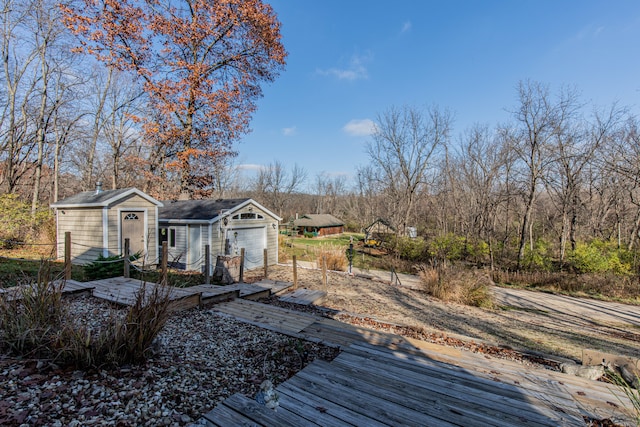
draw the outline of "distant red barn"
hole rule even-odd
[[[344,233],[344,222],[329,214],[305,214],[294,220],[294,225],[298,230],[299,234],[312,233],[318,236],[324,236]]]

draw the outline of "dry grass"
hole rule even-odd
[[[289,258],[287,236],[280,234],[278,236],[278,261],[281,262],[285,262],[289,260]]]
[[[623,276],[611,274],[587,274],[540,272],[522,272],[494,271],[492,276],[495,283],[547,291],[578,296],[586,296],[609,300],[618,300],[633,303],[640,303],[640,276]]]
[[[326,267],[328,270],[339,271],[346,271],[348,265],[346,255],[342,248],[337,247],[329,245],[321,245],[317,251],[316,258],[318,266],[322,266],[323,260],[326,260]]]
[[[44,357],[54,360],[60,364],[82,368],[112,366],[144,362],[150,354],[155,339],[168,320],[171,287],[163,284],[154,287],[142,286],[138,293],[134,305],[128,309],[124,317],[114,314],[108,323],[99,330],[92,330],[85,325],[79,324],[69,317],[64,307],[62,296],[63,283],[51,284],[45,264],[37,282],[21,287],[14,293],[0,293],[0,349],[10,354],[22,357]]]
[[[9,353],[22,355],[26,357],[36,357],[46,353],[56,340],[56,333],[63,323],[66,315],[61,299],[61,290],[62,284],[53,284],[49,281],[50,273],[49,263],[41,263],[37,281],[15,288],[14,292],[0,294],[0,348],[4,348]]]
[[[65,363],[84,368],[91,367],[119,366],[127,364],[139,364],[143,362],[151,355],[155,339],[166,323],[169,317],[170,294],[171,288],[166,285],[160,285],[150,288],[145,283],[138,292],[135,303],[127,311],[124,317],[119,317],[114,314],[102,330],[94,332],[82,325],[68,326],[62,331],[58,349],[59,356]]]
[[[488,287],[493,284],[491,279],[487,273],[479,270],[455,269],[450,268],[446,269],[439,269],[431,267],[422,266],[419,270],[419,275],[423,281],[424,289],[428,294],[440,300],[447,302],[454,302],[472,306],[487,308],[493,308],[494,304],[493,299]]]
[[[626,379],[616,370],[607,369],[606,372],[605,378],[617,387],[628,398],[628,403],[618,397],[620,401],[632,414],[638,426],[640,426],[640,391],[637,386],[640,382],[640,378],[636,375],[634,379],[630,381]]]

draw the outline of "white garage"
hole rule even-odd
[[[211,258],[210,265],[215,266],[215,261],[218,255],[239,255],[243,247],[245,253],[244,266],[246,270],[262,267],[264,263],[264,250],[267,249],[267,264],[272,265],[278,263],[278,223],[282,219],[255,201],[247,198],[243,199],[168,201],[158,210],[159,242],[168,241],[169,261],[173,267],[189,270],[203,271],[205,263],[205,246],[209,245]]]
[[[267,244],[267,226],[262,227],[234,228],[227,229],[226,241],[230,242],[231,247],[228,252],[228,254],[240,255],[240,248],[245,248],[245,269],[251,269],[261,267],[264,262],[264,249],[268,249]]]

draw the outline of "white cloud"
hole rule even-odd
[[[241,164],[236,167],[240,170],[253,171],[259,171],[263,169],[264,167],[263,165],[253,164]]]
[[[368,78],[368,72],[366,65],[371,59],[371,55],[363,56],[357,55],[353,55],[349,62],[349,66],[345,68],[340,68],[318,69],[316,73],[323,75],[336,77],[341,80],[347,80],[351,81]]]
[[[285,136],[294,136],[296,133],[296,126],[292,126],[294,127],[287,127],[282,129],[282,134]]]
[[[343,126],[343,131],[350,135],[355,136],[367,136],[372,134],[375,130],[375,125],[373,121],[369,119],[353,119]]]
[[[412,27],[412,25],[411,21],[406,21],[403,25],[402,24],[401,33],[404,33],[410,31]]]

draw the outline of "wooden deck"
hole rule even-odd
[[[118,277],[87,282],[87,285],[93,286],[92,295],[98,298],[109,301],[116,304],[130,306],[134,304],[138,294],[144,286],[146,295],[149,295],[157,289],[159,285],[130,278]],[[201,301],[201,292],[197,291],[191,291],[187,288],[172,288],[169,295],[172,311],[186,309],[198,306]]]
[[[323,291],[319,290],[313,290],[303,288],[290,292],[289,292],[280,296],[279,299],[286,302],[294,303],[302,305],[306,305],[319,304],[326,298],[327,293]]]
[[[343,352],[332,362],[315,361],[293,377],[275,388],[279,395],[279,409],[275,412],[242,395],[232,396],[203,417],[208,426],[254,425],[259,426],[313,425],[332,426],[400,426],[585,426],[584,417],[595,419],[610,418],[624,425],[634,425],[624,411],[613,389],[608,385],[548,370],[403,337],[344,324],[339,322],[249,301],[237,300],[216,305],[214,309],[242,320],[290,335],[340,346]]]
[[[171,310],[181,310],[199,306],[205,306],[238,298],[257,299],[270,296],[274,292],[282,292],[292,285],[285,282],[263,281],[255,284],[249,284],[241,283],[227,286],[205,285],[200,285],[187,288],[172,288],[170,293],[171,305]],[[122,305],[132,305],[135,301],[139,291],[144,285],[147,292],[152,292],[158,285],[130,278],[116,277],[88,282],[79,282],[68,279],[64,284],[63,293],[91,292],[92,296]]]
[[[73,294],[77,293],[86,292],[90,292],[94,287],[86,283],[73,280],[67,280],[65,281],[57,281],[51,282],[51,285],[56,286],[64,285],[61,290],[63,295]],[[30,285],[24,285],[22,286],[18,286],[5,289],[0,288],[0,294],[4,294],[4,297],[8,299],[8,300],[12,300],[16,298],[20,298],[21,292],[24,287]]]

